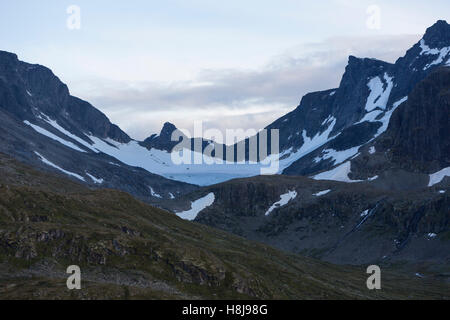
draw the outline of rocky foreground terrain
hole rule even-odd
[[[75,298],[92,299],[227,299],[389,299],[424,298],[449,299],[448,285],[439,280],[438,275],[419,278],[399,266],[383,268],[383,290],[371,291],[367,289],[365,268],[337,266],[277,250],[203,225],[182,220],[170,213],[147,205],[122,192],[113,190],[91,190],[79,184],[52,174],[39,172],[4,155],[0,155],[0,299],[71,299]],[[66,267],[73,264],[80,265],[82,272],[82,291],[69,291],[66,287]]]

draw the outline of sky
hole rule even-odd
[[[305,93],[337,87],[350,55],[375,58],[393,62],[420,39],[425,30],[439,19],[450,21],[450,0],[417,1],[335,0],[313,1],[275,0],[230,0],[226,1],[190,0],[147,1],[141,0],[114,1],[96,0],[15,0],[0,2],[0,49],[16,53],[22,61],[46,65],[69,87],[71,94],[90,102],[135,139],[142,139],[159,132],[165,122],[171,122],[181,129],[191,130],[195,120],[203,120],[205,128],[230,129],[261,129],[296,107]]]

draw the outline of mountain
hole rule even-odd
[[[166,204],[168,209],[183,217],[190,207],[198,209],[190,214],[191,220],[214,227],[291,252],[309,256],[338,264],[402,263],[431,268],[447,274],[450,260],[450,200],[449,196],[450,182],[450,68],[443,66],[435,69],[416,85],[405,100],[393,109],[385,131],[364,146],[355,149],[356,155],[350,154],[340,158],[338,165],[314,174],[310,178],[297,176],[273,176],[239,179],[203,188],[183,197],[176,202]],[[348,144],[353,136],[344,131],[336,139]],[[206,206],[193,205],[207,196],[214,200]]]
[[[15,54],[0,51],[0,133],[2,137],[0,151],[13,156],[19,160],[48,171],[58,172],[93,187],[113,188],[128,192],[143,200],[152,203],[164,197],[169,198],[194,190],[196,186],[167,179],[143,169],[134,160],[135,155],[130,151],[142,149],[137,141],[133,140],[117,126],[111,123],[106,116],[87,102],[70,95],[69,90],[48,68],[19,61]],[[118,154],[123,155],[118,146],[126,147],[128,152],[122,162]]]
[[[341,267],[283,252],[204,226],[182,220],[172,214],[145,204],[122,192],[111,190],[91,190],[79,183],[52,173],[39,172],[0,153],[0,220],[2,227],[0,231],[0,299],[7,299],[374,299],[396,299],[417,298],[448,299],[447,287],[432,279],[418,279],[411,274],[401,274],[402,270],[385,267],[383,274],[383,290],[368,291],[366,287],[366,269],[359,267]],[[67,280],[66,267],[73,264],[81,266],[83,290],[68,291],[65,285]]]
[[[19,61],[16,55],[0,51],[0,223],[0,283],[14,286],[0,286],[0,297],[11,298],[28,295],[39,285],[38,298],[49,298],[54,291],[67,296],[61,285],[66,265],[82,265],[91,298],[131,297],[136,298],[263,298],[267,299],[330,298],[448,298],[448,280],[450,261],[450,199],[448,195],[450,184],[449,106],[450,98],[450,26],[443,20],[427,29],[423,38],[394,63],[350,57],[339,87],[305,95],[296,109],[265,128],[280,130],[281,157],[278,175],[262,176],[261,172],[268,164],[236,163],[221,164],[222,156],[212,150],[235,151],[244,145],[246,159],[234,158],[235,162],[249,159],[250,138],[230,146],[179,134],[179,141],[172,141],[176,126],[167,122],[159,133],[141,141],[134,140],[89,103],[70,95],[68,88],[48,68]],[[365,264],[379,264],[387,271],[382,292],[372,293],[365,291]],[[176,147],[180,141],[186,142],[182,155]],[[199,157],[199,150],[212,152],[210,157]]]
[[[429,28],[421,40],[408,50],[405,56],[397,60],[395,65],[372,59],[359,59],[351,56],[340,85],[336,90],[313,93],[305,96],[300,105],[296,110],[270,125],[269,128],[279,128],[283,143],[282,149],[290,155],[294,161],[282,173],[293,175],[310,175],[333,167],[358,154],[359,148],[381,135],[387,128],[391,115],[397,107],[407,100],[410,93],[417,84],[438,68],[444,66],[450,66],[450,26],[444,21],[439,21]],[[303,145],[308,144],[313,145],[306,150]]]
[[[299,106],[293,111],[270,124],[265,130],[278,129],[280,137],[280,166],[278,173],[290,175],[312,175],[332,168],[357,155],[360,148],[367,145],[386,131],[392,114],[408,97],[414,87],[437,69],[444,66],[450,66],[450,26],[444,21],[439,21],[428,29],[422,39],[393,64],[374,59],[350,57],[344,74],[338,88],[308,94],[303,97]],[[231,179],[259,175],[263,165],[259,164],[252,167],[241,165],[217,169],[200,166],[200,175],[208,175],[211,179],[189,177],[175,177],[186,182],[193,178],[197,184],[204,185],[221,182]],[[169,135],[148,138],[147,146],[156,149],[161,148],[169,153],[175,145],[170,139]],[[238,144],[227,146],[217,144],[214,149],[221,150],[224,156],[230,148],[237,154]],[[243,142],[245,146],[245,158],[234,157],[234,161],[249,160],[250,138]],[[202,141],[203,149],[212,142]],[[197,169],[190,167],[191,173]],[[192,142],[190,150],[194,150]],[[259,133],[256,138],[261,139]],[[152,139],[157,139],[151,144]]]
[[[47,68],[20,62],[14,54],[0,52],[0,111],[4,119],[0,126],[8,142],[2,145],[0,151],[16,156],[20,160],[52,170],[62,169],[71,176],[92,185],[99,185],[123,190],[152,203],[194,191],[196,185],[207,186],[233,179],[258,176],[273,163],[249,163],[250,138],[230,146],[199,138],[191,138],[180,133],[177,141],[172,141],[172,133],[179,132],[173,124],[166,123],[158,135],[154,134],[143,141],[137,141],[131,138],[98,110],[88,103],[70,95],[67,87]],[[360,150],[386,131],[391,115],[408,97],[413,88],[435,70],[450,63],[450,26],[443,20],[428,28],[422,39],[393,64],[373,59],[350,57],[340,84],[338,88],[305,95],[296,109],[269,125],[265,129],[278,129],[280,137],[280,166],[274,172],[290,175],[312,175],[329,170],[351,158],[357,156]],[[234,151],[233,162],[248,160],[245,164],[225,165],[221,164],[230,151]],[[182,152],[173,149],[181,140],[185,142]],[[244,146],[245,159],[237,156],[240,146]],[[262,134],[257,134],[254,141],[262,141]],[[203,156],[202,151],[209,151],[210,156]],[[269,154],[274,152],[268,142]],[[258,156],[256,160],[261,161],[264,157]]]

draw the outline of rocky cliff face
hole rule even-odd
[[[444,21],[439,21],[428,29],[422,39],[409,50],[404,57],[397,60],[395,65],[372,59],[362,59],[351,57],[339,87],[335,89],[306,95],[297,109],[268,127],[280,129],[282,149],[288,154],[292,154],[308,142],[317,141],[312,149],[307,152],[300,152],[292,158],[294,161],[282,173],[294,175],[309,175],[332,167],[356,155],[360,147],[365,145],[384,132],[387,128],[391,114],[401,103],[405,101],[415,86],[439,67],[450,65],[450,26]],[[332,130],[322,139],[316,138],[331,126]],[[329,157],[330,152],[341,154],[333,159]]]
[[[44,114],[60,123],[85,139],[89,141],[82,133],[89,132],[101,138],[109,138],[121,142],[130,142],[129,136],[115,125],[111,123],[106,116],[87,102],[70,95],[68,88],[47,68],[40,65],[34,65],[19,61],[15,54],[2,51],[0,55],[0,107],[21,120],[31,120]]]
[[[182,194],[194,190],[194,186],[169,180],[140,168],[122,162],[116,158],[107,154],[107,152],[118,152],[118,145],[128,146],[132,141],[130,137],[118,127],[110,122],[106,116],[87,102],[70,95],[68,88],[48,68],[19,61],[16,54],[0,51],[0,130],[1,136],[0,151],[41,169],[60,173],[89,186],[119,189],[130,193],[145,201],[154,203],[161,198]]]
[[[442,68],[432,73],[413,90],[409,97],[408,101],[401,105],[393,114],[388,129],[383,137],[376,144],[382,150],[390,150],[392,161],[401,166],[411,170],[433,173],[450,165],[450,68]]]

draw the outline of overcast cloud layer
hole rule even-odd
[[[164,122],[169,121],[181,128],[191,129],[194,120],[204,120],[208,128],[263,128],[277,118],[294,109],[305,93],[337,87],[350,55],[376,58],[393,62],[418,40],[425,30],[439,19],[450,20],[450,2],[446,0],[326,0],[320,1],[298,0],[232,0],[222,1],[200,0],[174,0],[160,1],[138,0],[117,1],[101,0],[16,0],[0,2],[0,49],[16,53],[21,60],[48,66],[69,87],[72,94],[90,102],[136,139],[143,139],[153,133],[159,132]],[[70,16],[67,9],[74,5],[78,6],[80,14],[80,29],[69,29],[67,22]]]
[[[391,62],[404,55],[406,50],[420,39],[420,35],[405,35],[403,36],[375,36],[363,38],[332,38],[325,42],[304,44],[287,50],[284,54],[274,57],[258,70],[233,69],[203,70],[192,80],[172,83],[148,82],[125,82],[96,79],[89,80],[89,89],[79,90],[84,92],[84,97],[107,113],[113,121],[118,123],[135,138],[142,139],[153,133],[158,132],[165,121],[169,121],[181,128],[191,130],[194,120],[203,120],[208,128],[218,128],[222,130],[228,128],[261,129],[279,117],[294,109],[299,103],[302,96],[309,92],[334,88],[338,86],[348,60],[349,55],[374,58]]]

